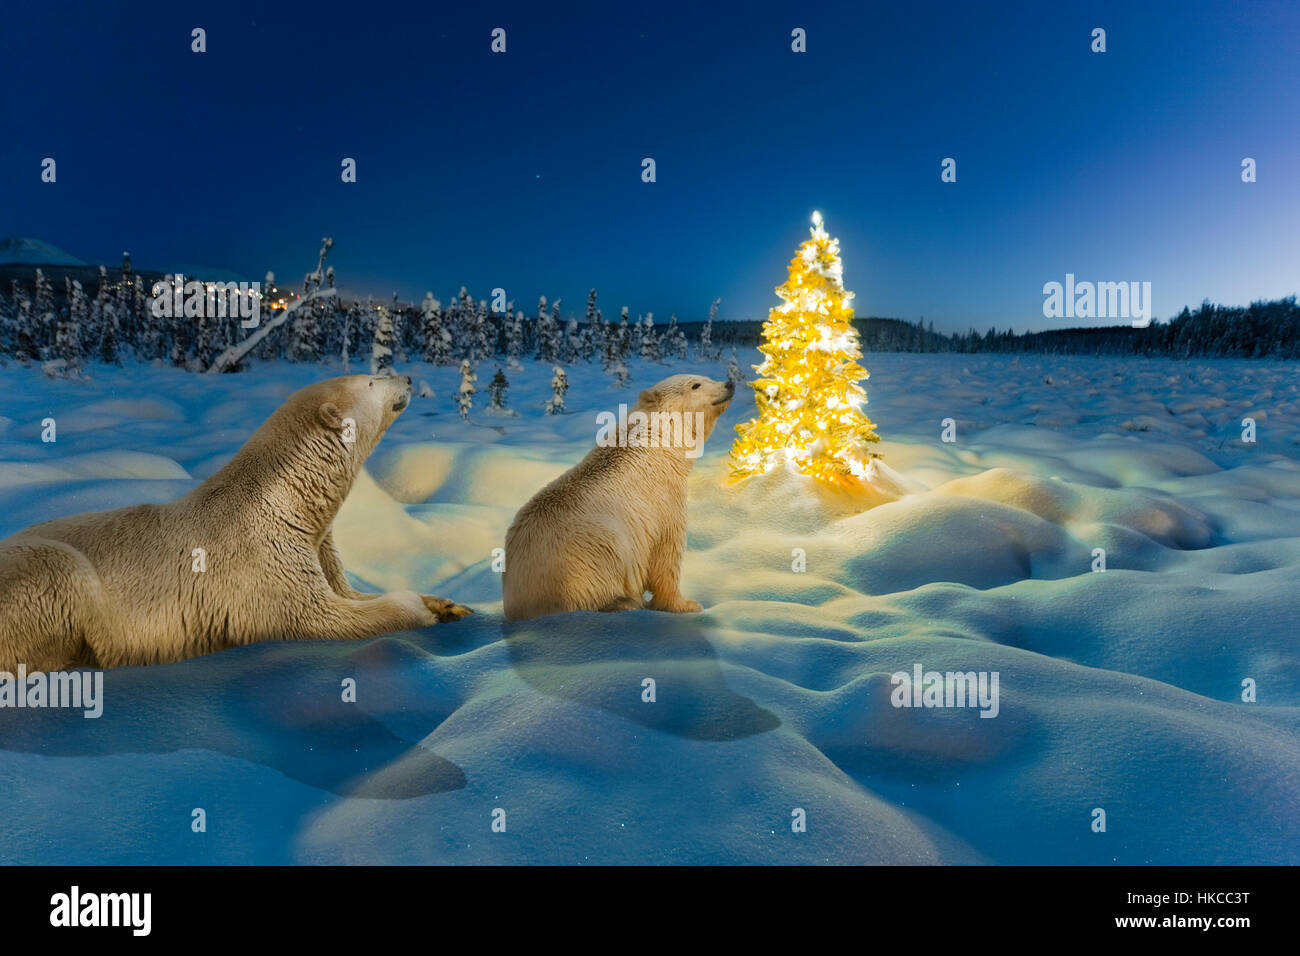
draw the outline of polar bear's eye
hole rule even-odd
[[[692,385],[692,390],[694,390],[700,388],[701,384],[697,382]]]

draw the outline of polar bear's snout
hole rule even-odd
[[[729,379],[724,386],[724,394],[713,402],[714,405],[723,405],[729,402],[734,395],[735,389],[735,382]]]
[[[397,377],[393,376],[393,384],[401,383],[400,390],[392,406],[392,411],[399,413],[409,405],[412,392],[412,379],[408,376]]]

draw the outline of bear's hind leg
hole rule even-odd
[[[110,623],[105,621],[99,584],[94,569],[80,553],[62,543],[35,539],[9,545],[0,550],[0,630],[0,671],[15,673],[21,663],[28,672],[57,670],[97,664],[95,652],[87,645],[86,636],[91,631],[108,632]]]

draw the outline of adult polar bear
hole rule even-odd
[[[649,426],[637,438],[634,428],[627,429],[632,440],[596,447],[581,462],[537,493],[517,514],[507,534],[503,591],[506,620],[522,619],[575,610],[615,611],[642,608],[675,612],[701,611],[699,603],[686,599],[679,590],[680,566],[686,539],[687,480],[693,461],[734,394],[734,384],[692,375],[675,375],[642,392],[628,423],[639,411]],[[670,422],[677,428],[676,439],[664,434]]]
[[[410,378],[357,375],[323,381],[297,391],[267,419],[227,465],[186,496],[165,505],[144,505],[62,518],[36,525],[0,542],[0,671],[47,671],[73,666],[109,667],[170,662],[264,639],[356,639],[463,618],[470,610],[446,600],[409,591],[362,595],[348,585],[331,536],[331,525],[364,460],[410,400]]]

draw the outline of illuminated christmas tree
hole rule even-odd
[[[862,408],[867,396],[860,384],[869,374],[857,361],[861,355],[857,334],[851,323],[853,293],[844,289],[838,241],[826,234],[820,214],[814,212],[810,239],[804,242],[790,263],[788,280],[775,291],[785,303],[772,309],[763,328],[763,364],[754,367],[759,376],[751,384],[760,416],[736,427],[739,436],[732,449],[731,474],[736,480],[767,472],[784,462],[814,478],[836,483],[865,475],[872,459],[879,456],[870,447],[880,439]]]

